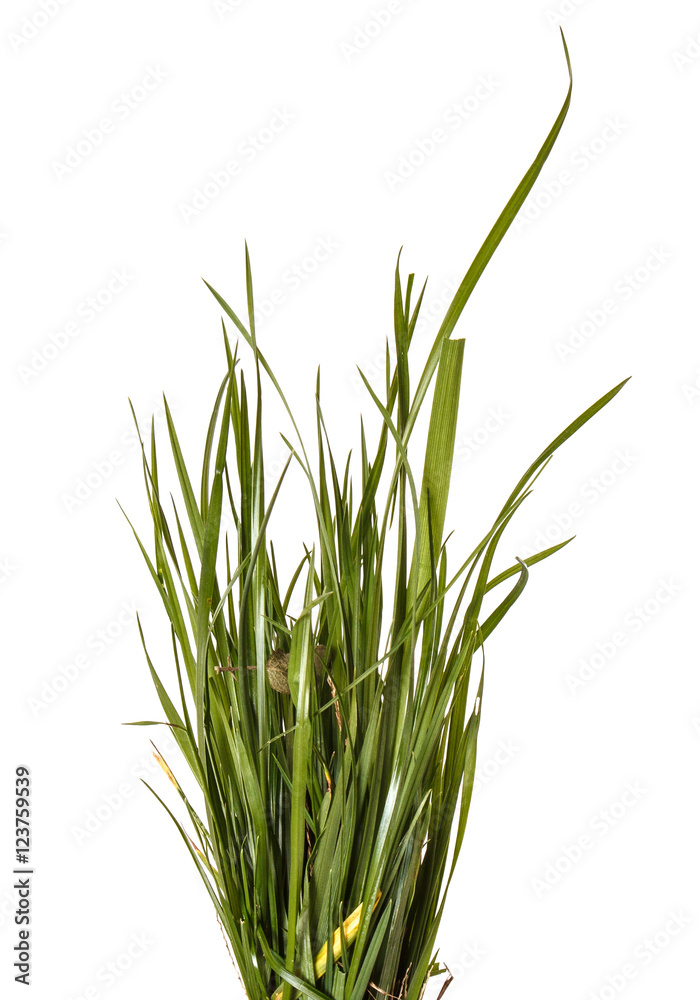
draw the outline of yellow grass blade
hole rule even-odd
[[[343,923],[343,932],[348,946],[352,944],[357,935],[362,914],[363,904],[361,903],[348,917]],[[328,947],[325,943],[317,955],[314,962],[314,973],[317,980],[325,974],[327,966],[327,955]],[[341,954],[341,931],[338,927],[333,934],[333,962],[338,961]],[[279,987],[273,995],[272,1000],[278,1000],[282,997],[283,987]],[[378,891],[373,910],[375,910],[381,896],[381,891]]]

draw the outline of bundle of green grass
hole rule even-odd
[[[246,247],[247,324],[211,289],[252,356],[255,378],[253,401],[224,321],[227,367],[209,424],[197,495],[166,403],[167,428],[182,499],[171,509],[159,484],[155,437],[142,459],[154,532],[154,555],[139,543],[171,625],[174,665],[168,690],[145,652],[165,719],[202,793],[196,809],[165,761],[161,760],[182,801],[171,813],[209,893],[249,1000],[289,1000],[300,995],[318,1000],[362,1000],[368,996],[419,1000],[430,977],[446,972],[437,959],[436,937],[463,840],[472,793],[483,692],[482,645],[525,589],[529,567],[563,547],[559,544],[493,575],[492,566],[501,536],[555,450],[620,391],[620,383],[577,418],[533,461],[474,550],[452,571],[443,535],[457,420],[464,341],[451,338],[456,322],[488,261],[532,188],[565,119],[571,96],[571,78],[566,100],[539,153],[490,232],[454,296],[415,387],[410,380],[409,357],[425,285],[413,305],[414,275],[403,289],[397,262],[394,297],[394,351],[387,344],[386,385],[382,398],[364,381],[382,424],[372,448],[361,428],[359,485],[333,460],[316,381],[317,443],[311,458],[279,384],[256,339],[251,268]],[[280,580],[267,525],[292,461],[304,471],[317,528],[315,540],[299,540],[300,561],[289,579]],[[264,384],[279,394],[289,417],[288,461],[270,498],[265,495],[261,410]],[[411,435],[435,379],[420,483],[409,460]],[[234,523],[230,535],[222,527],[222,513]]]

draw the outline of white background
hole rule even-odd
[[[420,361],[436,331],[451,281],[458,280],[542,142],[564,99],[567,80],[554,3],[402,0],[386,24],[369,23],[388,3],[246,0],[227,3],[113,2],[5,0],[0,17],[3,155],[0,261],[2,280],[2,515],[0,537],[3,670],[0,868],[0,975],[4,995],[25,995],[13,978],[12,791],[15,765],[32,767],[34,809],[33,996],[40,999],[237,996],[238,987],[212,909],[176,831],[138,779],[148,776],[168,796],[167,781],[153,771],[148,737],[168,748],[161,731],[120,726],[158,713],[133,617],[138,606],[153,657],[166,675],[170,665],[168,624],[115,495],[149,541],[145,496],[127,398],[144,426],[166,391],[189,460],[197,463],[213,398],[224,369],[219,312],[200,275],[243,312],[243,240],[248,239],[259,301],[284,293],[259,330],[260,341],[309,428],[316,364],[322,363],[326,411],[339,455],[356,442],[359,418],[372,404],[357,387],[356,364],[371,377],[391,326],[393,269],[400,244],[404,271],[430,277],[425,306],[435,314],[415,343]],[[467,341],[453,496],[447,519],[457,554],[472,548],[530,461],[570,419],[628,374],[631,383],[550,465],[503,542],[502,567],[544,535],[554,542],[576,531],[576,542],[534,571],[523,599],[488,643],[480,774],[462,859],[439,942],[455,978],[448,997],[509,998],[697,998],[700,687],[697,651],[699,344],[698,340],[700,11],[690,0],[562,3],[574,74],[572,112],[527,206],[489,266],[456,329]],[[304,525],[295,486],[277,528],[298,552]],[[288,124],[253,156],[251,143],[281,111]],[[267,450],[271,484],[282,453],[272,418]],[[241,168],[220,190],[212,180],[233,159]],[[436,129],[443,130],[431,156],[415,152]],[[327,260],[308,260],[321,239],[335,247]],[[69,154],[107,118],[111,129]],[[672,913],[683,914],[679,934],[663,933]],[[402,156],[416,166],[397,181]],[[652,251],[664,264],[644,270]],[[295,288],[288,269],[305,272]]]

